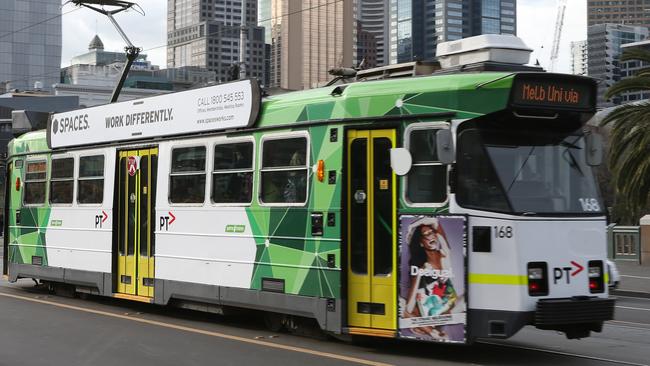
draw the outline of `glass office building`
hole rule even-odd
[[[195,66],[216,72],[217,81],[224,81],[229,80],[232,65],[240,63],[240,36],[242,25],[246,28],[246,51],[247,55],[245,59],[247,76],[263,80],[264,76],[265,39],[264,28],[257,26],[258,19],[257,0],[245,0],[246,8],[246,17],[242,20],[242,1],[218,0],[167,0],[167,67],[172,68]]]
[[[642,41],[648,38],[648,28],[641,26],[636,26],[617,24],[596,24],[588,27],[588,75],[599,80],[598,87],[597,107],[602,108],[611,107],[615,105],[621,104],[622,100],[617,97],[611,100],[607,100],[604,96],[607,90],[617,82],[621,80],[621,70],[620,57],[623,45]]]
[[[429,60],[435,57],[435,50],[438,42],[450,41],[472,36],[484,34],[511,34],[516,35],[516,0],[390,0],[391,15],[390,19],[390,63],[396,63],[417,60]]]
[[[45,90],[51,90],[51,86],[58,81],[61,63],[62,33],[61,16],[61,0],[1,0],[0,5],[0,93],[13,89],[23,90],[41,88]]]

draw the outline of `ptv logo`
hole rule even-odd
[[[556,284],[562,280],[566,281],[566,284],[570,284],[570,279],[578,274],[584,270],[584,267],[575,261],[570,261],[572,267],[553,267],[554,284]]]
[[[160,226],[160,230],[164,230],[167,231],[169,230],[169,226],[176,220],[176,217],[170,212],[168,212],[168,216],[160,216],[160,223],[159,221]]]
[[[95,215],[95,228],[100,228],[100,230],[103,226],[103,224],[108,218],[108,214],[104,211],[102,209],[102,214],[98,215]]]

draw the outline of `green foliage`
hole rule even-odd
[[[612,128],[610,148],[608,160],[609,166],[614,178],[613,183],[616,190],[616,205],[614,212],[617,218],[628,224],[637,224],[640,216],[647,212],[650,195],[650,100],[636,103],[628,104],[616,108],[603,119],[601,126],[610,124]],[[643,90],[650,90],[650,68],[644,68],[633,77],[617,82],[607,91],[606,98],[627,92]],[[624,52],[621,61],[640,60],[650,63],[650,51],[636,49]]]

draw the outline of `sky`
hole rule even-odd
[[[121,52],[126,44],[107,17],[85,8],[77,9],[72,3],[62,7],[63,40],[62,65],[68,66],[72,57],[87,52],[88,45],[96,33],[103,41],[105,50]],[[123,12],[115,15],[115,19],[135,46],[141,47],[152,63],[166,68],[166,0],[130,0],[138,3],[145,12],[145,16],[133,11]],[[557,9],[557,0],[517,0],[517,35],[522,38],[529,48],[533,49],[531,56],[531,64],[538,60],[545,69],[550,66],[550,51],[553,41]],[[570,42],[586,40],[586,0],[570,0],[567,5],[556,72],[570,73]],[[68,0],[62,0],[63,4]]]

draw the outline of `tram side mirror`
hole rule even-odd
[[[409,150],[405,148],[391,148],[390,153],[391,167],[397,176],[403,176],[407,174],[410,170],[412,166],[412,158],[411,154]]]
[[[602,137],[598,134],[592,132],[585,135],[586,142],[586,154],[587,164],[591,166],[598,166],[602,164],[603,156],[603,142]]]
[[[440,129],[436,135],[436,141],[438,158],[441,163],[446,164],[450,164],[454,162],[454,150],[453,137],[451,131],[448,129]]]

